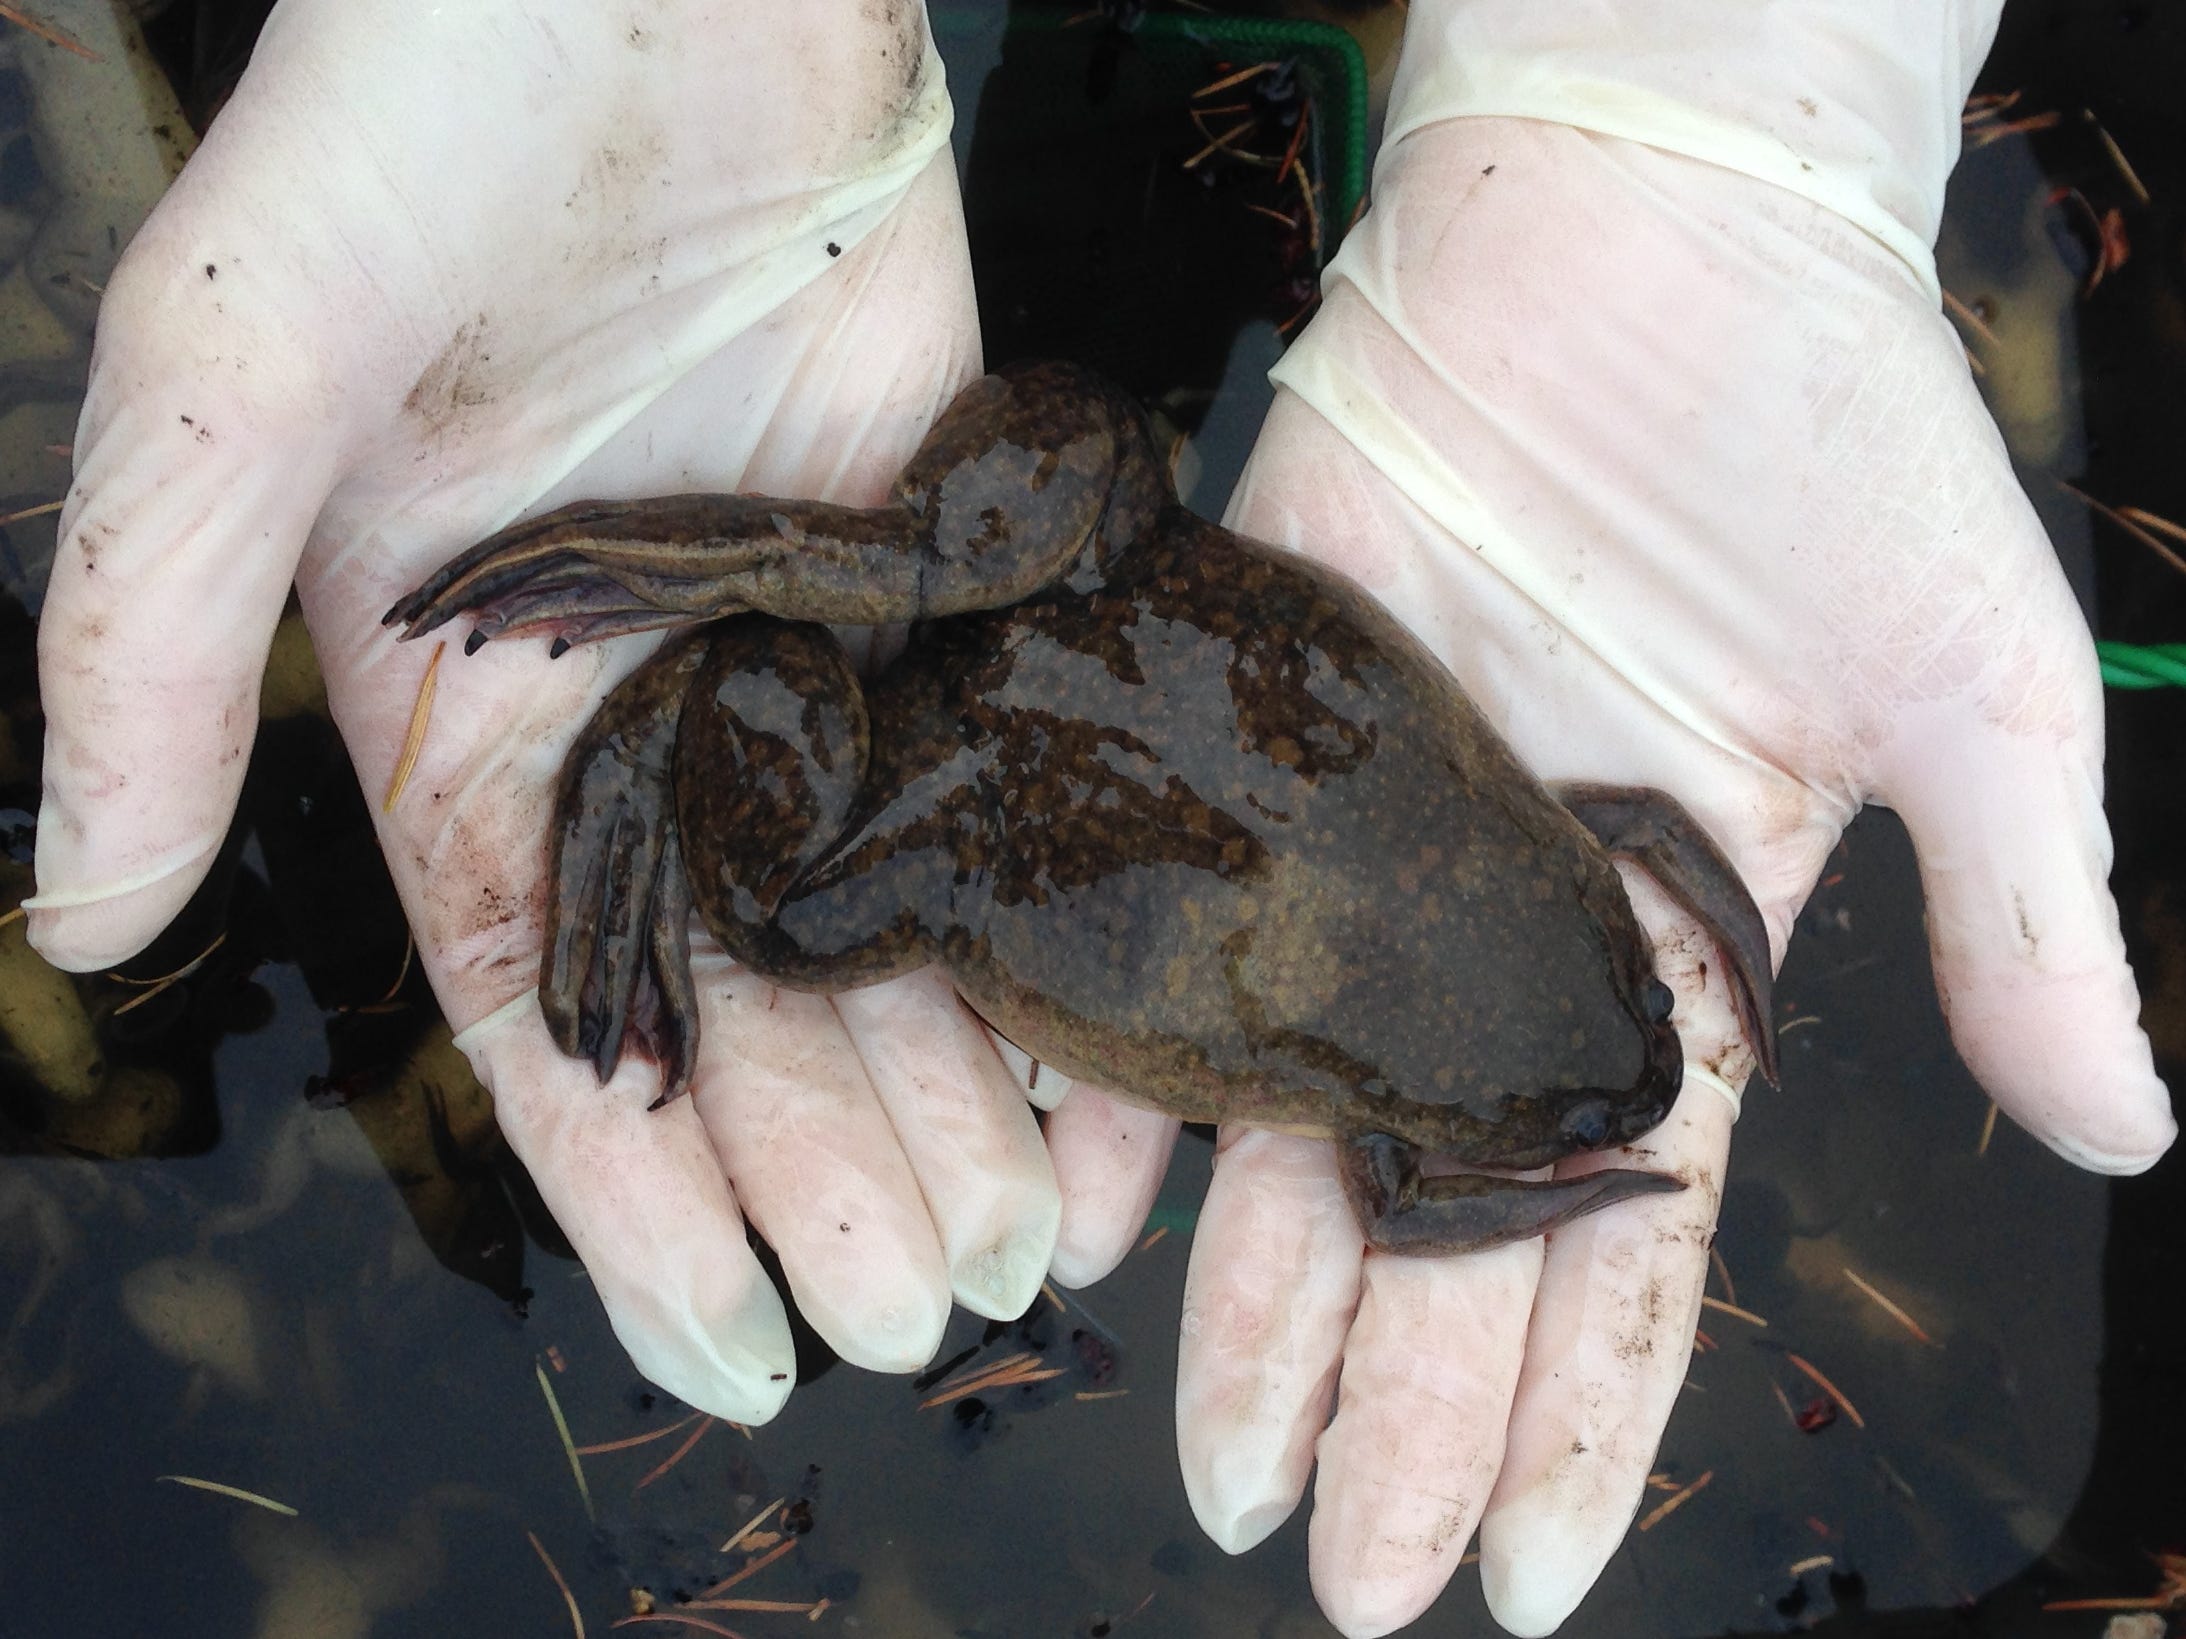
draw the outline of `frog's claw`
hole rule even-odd
[[[1614,1168],[1574,1177],[1538,1181],[1474,1174],[1422,1177],[1419,1168],[1421,1153],[1416,1147],[1385,1135],[1369,1134],[1338,1146],[1341,1179],[1373,1249],[1407,1257],[1443,1255],[1482,1250],[1539,1236],[1620,1201],[1643,1195],[1678,1191],[1686,1186],[1677,1176]]]
[[[580,734],[565,764],[557,802],[540,1001],[551,1035],[563,1052],[591,1060],[602,1082],[612,1075],[628,1042],[644,1048],[662,1067],[664,1103],[688,1088],[695,1056],[699,1015],[689,970],[688,927],[691,905],[675,823],[671,770],[681,703],[706,649],[696,638],[669,647],[615,688]]]
[[[1679,906],[1698,921],[1727,958],[1726,976],[1734,1012],[1755,1056],[1760,1073],[1773,1086],[1780,1085],[1772,1006],[1772,967],[1766,923],[1736,869],[1696,819],[1670,795],[1655,789],[1572,783],[1552,786],[1553,795],[1614,856],[1629,859],[1657,882]]]

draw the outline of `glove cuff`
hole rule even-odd
[[[1932,301],[1941,299],[1933,255],[1947,177],[1958,156],[1964,97],[1995,33],[2002,0],[1635,0],[1424,0],[1413,7],[1388,113],[1382,152],[1391,155],[1406,134],[1442,120],[1485,115],[1543,120],[1642,143],[1730,169],[1797,193],[1852,223],[1890,249]]]

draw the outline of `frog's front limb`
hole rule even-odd
[[[1476,1174],[1421,1176],[1419,1148],[1385,1135],[1371,1134],[1338,1143],[1341,1181],[1373,1249],[1405,1256],[1433,1256],[1481,1250],[1535,1237],[1618,1202],[1638,1196],[1681,1190],[1684,1182],[1673,1176],[1626,1169],[1608,1169],[1578,1177],[1537,1181]]]
[[[896,976],[932,962],[951,919],[952,899],[979,798],[975,758],[915,648],[863,693],[847,656],[826,628],[746,616],[722,627],[685,708],[677,752],[678,829],[684,840],[693,899],[703,921],[729,954],[763,977],[792,988],[832,993]]]
[[[1726,959],[1726,976],[1733,1009],[1763,1076],[1772,1086],[1780,1083],[1772,1011],[1772,968],[1766,923],[1734,866],[1691,813],[1665,792],[1649,788],[1568,783],[1551,786],[1552,793],[1613,857],[1627,858],[1653,878],[1714,940]]]

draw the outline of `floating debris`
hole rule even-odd
[[[2186,1606],[2186,1553],[2159,1553],[2151,1556],[2158,1570],[2159,1582],[2155,1592],[2149,1596],[2077,1599],[2047,1602],[2041,1608],[2046,1612],[2091,1611],[2164,1611]]]
[[[2186,543],[2186,528],[2139,507],[2112,508],[2065,480],[2054,479],[2057,488],[2077,499],[2120,528],[2175,569],[2186,574],[2186,559],[2158,536],[2158,531]]]
[[[643,1489],[673,1469],[697,1444],[717,1421],[712,1415],[705,1415],[699,1425],[674,1452],[635,1484],[633,1492]]]
[[[133,979],[114,972],[104,976],[111,980],[126,985],[144,987],[140,993],[114,1009],[113,1017],[118,1018],[151,1001],[179,982],[195,973],[226,941],[227,933],[224,929],[198,954],[170,973],[151,979]]]
[[[1788,1421],[1796,1428],[1800,1426],[1799,1412],[1792,1404],[1781,1385],[1771,1378],[1769,1386],[1777,1399]]]
[[[1994,1100],[1990,1100],[1987,1108],[1976,1149],[1977,1158],[1986,1156],[1996,1128],[2000,1107]]]
[[[100,56],[60,29],[31,16],[4,0],[0,0],[0,19],[13,24],[59,48],[93,63],[103,61]]]
[[[1168,1232],[1168,1225],[1163,1225],[1158,1227],[1142,1239],[1136,1250],[1141,1253],[1145,1252],[1165,1237]]]
[[[2091,109],[2082,108],[2082,118],[2093,130],[2099,142],[2133,194],[2137,203],[2144,206],[2151,203],[2150,193],[2118,144]]]
[[[1723,1286],[1725,1298],[1734,1305],[1737,1301],[1736,1288],[1727,1264],[1718,1247],[1711,1244],[1709,1250],[1711,1264]]]
[[[596,1513],[581,1460],[571,1437],[567,1421],[542,1363],[535,1362],[535,1375],[551,1414],[557,1433],[569,1462],[588,1520],[596,1522]]]
[[[976,1369],[943,1385],[939,1391],[920,1403],[918,1410],[931,1409],[985,1390],[1030,1385],[1064,1375],[1066,1367],[1035,1369],[1041,1356],[1032,1351],[1022,1351],[989,1366]]]
[[[1786,1350],[1786,1357],[1792,1365],[1810,1378],[1844,1413],[1856,1427],[1866,1428],[1865,1420],[1851,1401],[1823,1374],[1800,1354]]]
[[[2023,135],[2054,128],[2062,122],[2062,113],[2053,110],[2010,121],[1982,122],[1966,128],[1973,147],[1979,148],[2014,135]]]
[[[586,1639],[584,1623],[576,1600],[561,1572],[537,1535],[527,1529],[526,1536],[562,1595],[569,1613],[576,1639]]]
[[[158,1482],[175,1484],[224,1496],[249,1503],[286,1517],[297,1517],[299,1512],[296,1508],[258,1493],[219,1482],[183,1475],[168,1474],[156,1476]]]
[[[1900,1306],[1888,1298],[1848,1266],[1842,1266],[1842,1272],[1851,1283],[1925,1346],[1937,1347],[1936,1341]]]
[[[37,517],[59,512],[65,504],[65,500],[54,501],[26,508],[0,515],[0,527]]]
[[[1796,1578],[1812,1571],[1827,1568],[1834,1564],[1834,1557],[1830,1555],[1816,1555],[1796,1562],[1788,1568],[1789,1574]]]
[[[694,1411],[677,1421],[661,1428],[617,1440],[575,1447],[578,1456],[602,1455],[639,1446],[665,1438],[688,1426],[704,1414]]]
[[[636,1614],[616,1620],[611,1626],[617,1628],[643,1623],[672,1622],[726,1639],[746,1639],[737,1631],[698,1617],[665,1612]]]
[[[444,641],[437,644],[421,678],[404,743],[382,803],[382,813],[391,812],[407,784],[425,740],[437,685],[437,673],[447,645]]]
[[[1713,1473],[1711,1468],[1663,1501],[1640,1520],[1635,1527],[1636,1532],[1645,1533],[1683,1505],[1712,1481]]]
[[[798,1539],[794,1534],[785,1537],[774,1547],[752,1559],[739,1569],[700,1594],[700,1601],[712,1600],[784,1557],[796,1547]]]
[[[1703,1307],[1715,1310],[1763,1329],[1768,1328],[1769,1322],[1762,1316],[1724,1300],[1702,1295],[1701,1302]]]
[[[778,1497],[766,1505],[741,1527],[722,1543],[718,1552],[725,1554],[732,1551],[754,1533],[777,1510],[786,1506],[787,1497]]]
[[[1978,337],[1991,346],[2001,346],[2000,341],[1976,307],[1968,304],[1946,289],[1941,292],[1944,305],[1951,314],[1975,333]]]

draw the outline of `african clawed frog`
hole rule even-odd
[[[549,627],[564,644],[658,626],[690,626],[614,691],[570,751],[557,808],[542,1005],[557,1042],[609,1074],[628,1040],[660,1059],[670,1097],[688,1081],[697,1015],[687,963],[690,909],[733,956],[776,984],[832,992],[943,962],[961,994],[997,1031],[1043,1062],[1184,1118],[1306,1128],[1339,1137],[1346,1184],[1374,1246],[1401,1252],[1458,1251],[1521,1238],[1676,1179],[1624,1168],[1550,1182],[1420,1175],[1422,1152],[1513,1170],[1640,1137],[1666,1115],[1682,1078],[1671,1004],[1609,854],[1634,856],[1722,945],[1742,1021],[1771,1079],[1768,946],[1759,913],[1728,863],[1683,809],[1657,792],[1543,787],[1488,726],[1444,665],[1363,590],[1331,570],[1208,524],[1179,507],[1143,413],[1115,387],[1072,365],[1032,363],[977,380],[939,418],[882,507],[714,495],[572,506],[509,529],[461,556],[389,613],[413,638],[467,613],[474,646],[501,631]],[[906,652],[863,687],[825,622],[917,621]]]

